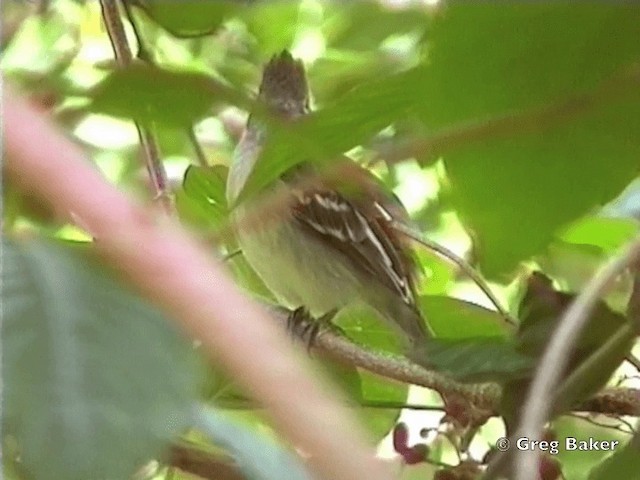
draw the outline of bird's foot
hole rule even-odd
[[[287,329],[292,335],[297,336],[305,342],[308,351],[313,347],[318,337],[323,331],[337,329],[331,322],[337,310],[333,310],[316,319],[312,317],[308,311],[303,307],[299,307],[289,313],[287,320]]]

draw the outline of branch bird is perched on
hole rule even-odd
[[[345,305],[360,301],[372,306],[407,338],[412,352],[420,351],[429,337],[425,324],[417,308],[414,284],[415,265],[405,242],[392,227],[392,221],[406,221],[406,212],[393,196],[385,192],[380,182],[367,171],[346,158],[350,185],[328,180],[314,182],[312,187],[302,188],[294,183],[297,176],[314,170],[312,165],[301,163],[280,178],[275,186],[288,188],[291,196],[285,213],[276,220],[237,231],[238,239],[245,257],[267,286],[282,304],[299,312],[304,311],[316,319],[327,319]],[[285,51],[274,57],[265,67],[258,97],[273,114],[293,121],[309,111],[308,89],[303,65]],[[235,153],[228,179],[227,194],[231,205],[236,201],[259,157],[267,133],[258,120],[250,118]],[[245,206],[241,205],[236,209],[241,216]]]

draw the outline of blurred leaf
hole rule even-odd
[[[430,70],[421,93],[425,95],[422,113],[432,127],[441,127],[472,119],[482,119],[489,115],[539,106],[551,101],[598,87],[601,82],[624,67],[636,62],[640,53],[640,45],[635,41],[640,33],[640,8],[637,4],[607,3],[588,3],[577,5],[566,3],[490,4],[449,3],[432,24],[430,55]]]
[[[483,337],[479,338],[459,340],[437,339],[430,341],[426,347],[426,360],[431,367],[459,381],[473,382],[502,381],[515,377],[519,377],[531,369],[534,364],[533,360],[517,351],[517,345],[513,342],[500,337],[496,338]]]
[[[13,40],[3,53],[1,64],[2,70],[22,77],[43,79],[48,75],[62,71],[68,67],[79,49],[78,30],[68,20],[58,13],[52,13],[48,16],[34,15],[28,16],[22,23],[19,30]]]
[[[635,4],[598,3],[594,4],[540,3],[504,5],[451,3],[434,24],[430,53],[430,68],[424,76],[419,96],[425,100],[417,105],[429,130],[480,121],[494,116],[536,108],[595,89],[605,80],[627,68],[640,58],[640,7]],[[512,270],[518,262],[540,251],[559,228],[593,208],[613,198],[636,175],[640,143],[636,133],[640,128],[640,92],[633,80],[600,93],[600,103],[578,98],[575,105],[579,107],[574,117],[558,115],[557,123],[530,128],[522,133],[466,143],[444,157],[455,204],[463,220],[476,236],[480,264],[487,275],[495,276]]]
[[[333,321],[337,326],[343,330],[349,339],[381,354],[390,353],[400,355],[404,350],[397,334],[378,314],[373,308],[359,304],[353,304],[339,311]],[[359,373],[360,385],[364,405],[373,404],[402,404],[406,402],[408,393],[408,385],[383,378],[361,369]],[[372,408],[366,408],[361,420],[376,439],[380,438],[392,428],[399,414],[399,409],[391,408]]]
[[[172,34],[178,37],[198,37],[214,33],[226,18],[237,11],[243,6],[241,1],[221,0],[126,0],[140,7],[155,21]]]
[[[311,476],[307,472],[296,456],[259,433],[224,415],[213,409],[207,408],[200,408],[195,415],[197,428],[201,430],[215,442],[228,449],[241,471],[251,480],[280,480],[284,478],[295,480],[311,480]]]
[[[250,265],[244,256],[241,251],[228,260],[228,263],[235,276],[236,280],[245,288],[253,294],[259,296],[265,301],[273,304],[277,303],[275,300],[273,295]],[[240,248],[235,245],[229,248]]]
[[[638,233],[639,225],[638,221],[632,219],[622,218],[618,218],[598,217],[590,216],[577,221],[568,226],[560,235],[561,240],[570,243],[584,245],[591,245],[599,247],[605,252],[609,253],[613,252],[635,237]]]
[[[79,480],[90,478],[125,478],[144,462],[159,455],[166,442],[186,426],[195,388],[190,345],[160,313],[125,289],[100,267],[84,248],[34,241],[19,244],[5,239],[2,244],[3,266],[4,309],[2,342],[3,372],[4,432],[17,438],[24,467],[36,478]]]
[[[176,205],[180,218],[198,227],[214,229],[222,224],[228,217],[228,212],[225,192],[228,170],[226,166],[217,165],[212,167],[205,167],[190,165],[185,173],[182,188],[176,192]]]
[[[362,383],[358,369],[354,365],[349,365],[325,358],[319,362],[323,370],[346,394],[354,403],[359,404],[363,401],[363,396]]]
[[[105,79],[92,89],[90,110],[95,113],[101,113],[118,117],[136,120],[148,124],[156,122],[178,127],[185,127],[205,116],[215,102],[226,101],[233,103],[246,103],[242,95],[205,74],[183,71],[173,71],[135,62],[127,67],[114,70]]]
[[[588,398],[604,386],[616,369],[622,362],[633,344],[636,333],[625,317],[610,310],[604,302],[599,302],[578,339],[574,340],[568,364],[563,373],[562,381],[554,393],[553,409],[556,413],[564,411],[580,400]],[[539,361],[547,347],[550,339],[555,333],[559,321],[574,300],[576,296],[555,290],[550,279],[540,272],[533,272],[527,282],[527,290],[521,303],[520,312],[521,322],[517,338],[519,352],[535,361]],[[527,392],[530,374],[514,382],[506,384],[502,401],[502,413],[507,417],[507,421],[515,421]]]
[[[564,445],[564,439],[571,437],[582,440],[591,437],[598,440],[618,440],[622,446],[629,439],[629,435],[621,432],[615,428],[604,427],[588,418],[582,418],[571,416],[562,416],[553,421],[552,428],[555,433],[556,438],[560,440],[559,452],[556,458],[562,463],[565,479],[588,479],[589,472],[603,460],[611,455],[611,452],[592,450],[565,450]],[[620,478],[636,478],[632,476],[625,476],[621,477],[610,477],[611,479]],[[602,423],[609,424],[616,424],[615,420],[611,418],[611,422],[607,421]],[[623,448],[619,446],[616,450]]]
[[[417,32],[421,32],[426,29],[429,23],[430,16],[427,9],[423,6],[393,8],[378,2],[344,2],[329,10],[327,20],[323,29],[327,37],[328,45],[335,49],[371,51],[372,46],[378,46],[381,42],[389,37]]]
[[[270,122],[271,129],[260,159],[252,173],[242,194],[244,198],[266,186],[291,167],[303,161],[312,161],[318,164],[334,161],[344,152],[366,141],[374,134],[391,124],[394,120],[405,117],[415,105],[415,93],[407,87],[415,83],[417,71],[411,70],[400,74],[390,75],[362,84],[341,97],[331,106],[307,116],[294,123],[288,122]]]
[[[363,402],[365,406],[364,410],[360,416],[360,420],[364,424],[375,439],[380,439],[390,431],[395,424],[400,413],[400,409],[396,408],[388,408],[389,405],[402,405],[407,402],[409,385],[388,379],[364,370],[359,370],[363,398]],[[372,406],[366,407],[366,405],[377,405],[378,403],[380,407]]]
[[[459,268],[451,262],[425,249],[416,249],[415,254],[416,261],[426,273],[418,282],[418,292],[428,296],[437,296],[446,294],[450,289],[451,285],[455,280]],[[426,312],[425,308],[429,308],[422,304],[422,309]],[[440,329],[442,327],[434,325],[434,328]]]
[[[452,339],[508,336],[510,326],[498,313],[475,304],[451,297],[441,296],[421,296],[420,301],[420,307],[432,329],[438,338]]]
[[[562,315],[574,300],[575,296],[567,293],[556,291],[553,287],[550,279],[540,272],[533,272],[528,281],[528,287],[520,306],[520,318],[521,322],[518,334],[521,351],[535,357],[539,357],[546,348],[549,339],[555,330]],[[579,361],[589,355],[607,341],[616,330],[628,323],[625,317],[610,310],[603,302],[599,302],[579,339],[574,344],[575,352],[573,356],[573,369]],[[627,355],[623,353],[619,361]]]
[[[272,0],[259,2],[242,12],[240,17],[244,19],[248,30],[255,38],[257,46],[265,56],[270,56],[283,50],[291,48],[297,32],[301,25],[299,16],[300,2],[296,0]]]
[[[403,350],[399,336],[379,315],[373,308],[365,305],[358,304],[354,304],[346,307],[339,311],[333,321],[338,326],[343,330],[350,339],[356,343],[364,345],[369,348],[389,353],[401,354]]]
[[[598,268],[606,258],[606,256],[600,247],[587,244],[574,244],[556,240],[548,245],[543,255],[537,256],[537,262],[542,270],[557,281],[563,289],[570,291],[580,291],[589,280]]]
[[[587,480],[606,480],[614,478],[637,478],[640,468],[640,434],[636,434],[625,446],[617,448],[612,455],[604,460],[603,462],[592,469]]]
[[[607,255],[602,247],[584,243],[569,243],[557,240],[549,244],[544,254],[536,258],[536,261],[544,272],[555,279],[560,289],[573,292],[581,291],[606,259]],[[631,289],[631,273],[625,272],[613,281],[608,293],[604,299],[609,306],[616,311],[625,311]],[[598,243],[598,238],[591,242]]]
[[[603,208],[603,214],[612,217],[618,217],[635,219],[636,221],[640,220],[640,178],[636,178],[628,185],[621,194]]]

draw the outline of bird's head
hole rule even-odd
[[[264,69],[258,97],[272,111],[287,118],[295,118],[308,112],[309,106],[309,93],[304,66],[301,61],[294,59],[288,51],[284,50],[280,54],[273,56]]]

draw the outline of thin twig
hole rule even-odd
[[[549,401],[567,364],[572,348],[581,332],[598,300],[620,273],[640,257],[640,237],[628,244],[621,253],[614,257],[601,268],[567,310],[560,321],[542,358],[531,386],[523,411],[522,422],[517,437],[527,437],[533,439],[541,439],[542,427],[550,412],[552,406]],[[534,480],[536,476],[539,452],[535,450],[521,452],[514,477],[518,480]]]
[[[640,359],[639,359],[635,356],[631,354],[630,354],[624,359],[632,365],[640,372]]]
[[[131,26],[137,41],[137,52],[136,57],[141,60],[151,65],[155,65],[153,58],[151,54],[151,50],[146,43],[143,37],[137,21],[131,7],[127,1],[124,1],[123,3],[126,16],[128,21]],[[204,166],[208,166],[206,156],[195,134],[194,127],[190,126],[185,129],[188,138],[191,143],[199,165]]]
[[[160,159],[158,144],[151,131],[143,126],[138,122],[134,122],[138,133],[139,140],[143,148],[146,167],[154,189],[154,200],[159,200],[167,214],[171,215],[173,211],[169,195],[167,175],[163,164]],[[123,24],[121,19],[116,0],[100,0],[102,14],[117,64],[121,68],[130,65],[132,61],[132,55],[127,40]]]
[[[139,27],[132,11],[129,1],[125,0],[122,3],[124,8],[125,14],[129,23],[131,26],[135,36],[137,45],[137,49],[136,58],[137,58],[148,63],[153,63],[151,52],[144,41]]]
[[[513,326],[519,324],[514,318],[510,316],[507,310],[503,307],[486,282],[472,266],[453,252],[445,247],[429,240],[418,232],[398,222],[394,222],[394,228],[398,231],[431,250],[438,253],[458,266],[476,284],[492,303],[505,321]]]
[[[191,143],[199,165],[205,167],[209,165],[209,164],[203,149],[197,137],[195,132],[195,128],[192,126],[186,129],[187,135]]]

